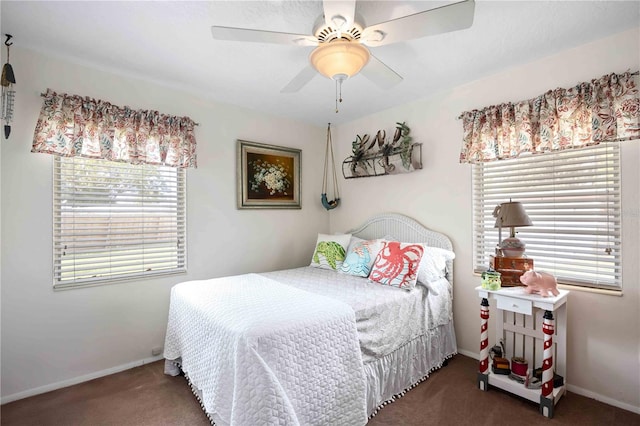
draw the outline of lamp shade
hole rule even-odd
[[[515,227],[528,226],[533,225],[524,208],[520,202],[514,202],[510,201],[497,206],[493,213],[496,218],[494,227],[499,228],[499,240],[498,247],[503,255],[510,257],[521,257],[524,253],[526,245],[519,238],[515,237]],[[511,228],[510,237],[503,240],[501,238],[501,232],[503,226]]]
[[[332,79],[346,79],[358,73],[367,63],[370,57],[370,53],[366,47],[355,41],[339,40],[335,40],[330,42],[321,44],[313,50],[310,56],[311,65],[321,74]]]
[[[495,217],[496,217],[495,228],[504,227],[510,227],[531,226],[533,225],[524,208],[520,202],[514,202],[510,201],[501,204],[497,210]]]

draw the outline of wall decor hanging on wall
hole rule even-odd
[[[16,82],[15,75],[12,67],[9,62],[10,58],[10,46],[14,43],[9,43],[9,41],[13,36],[5,33],[6,39],[4,43],[7,48],[7,60],[2,69],[0,84],[2,88],[1,99],[1,120],[5,122],[4,129],[4,133],[5,139],[8,139],[11,131],[11,127],[10,124],[13,118],[13,114],[15,94],[15,90],[13,90],[13,86]]]
[[[352,155],[344,160],[342,166],[343,175],[346,179],[387,175],[411,172],[422,168],[422,156],[421,143],[413,143],[413,138],[409,136],[410,128],[404,122],[396,124],[394,135],[392,140],[387,139],[385,130],[379,130],[372,140],[367,133],[363,136],[357,135],[356,140],[352,142]]]
[[[301,209],[300,171],[301,157],[301,150],[297,149],[238,140],[237,145],[237,209]]]
[[[336,173],[335,161],[331,136],[331,125],[329,122],[327,133],[327,140],[325,152],[325,157],[323,183],[321,197],[321,203],[326,210],[330,210],[338,207],[340,200],[339,191]],[[331,158],[331,165],[333,184],[333,191],[334,199],[328,201],[327,192],[327,188],[329,160],[329,155]]]

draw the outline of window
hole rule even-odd
[[[55,156],[54,163],[53,235],[54,241],[54,288],[64,288],[91,285],[108,281],[145,277],[186,271],[185,169],[161,166],[139,165],[76,157],[70,158]]]
[[[473,164],[474,226],[474,267],[476,271],[486,270],[498,241],[498,230],[494,229],[495,219],[492,214],[496,205],[510,200],[522,202],[534,226],[517,228],[518,237],[526,243],[526,256],[534,259],[535,269],[544,270],[555,275],[560,283],[617,290],[621,290],[621,214],[620,191],[620,146],[614,142],[580,149],[573,149],[542,154],[525,154],[518,158],[477,164]]]

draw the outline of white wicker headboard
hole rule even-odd
[[[391,237],[395,240],[403,242],[416,243],[423,243],[429,246],[441,248],[453,251],[453,247],[450,239],[445,235],[427,228],[422,225],[413,219],[400,214],[390,213],[386,213],[373,216],[360,226],[347,232],[359,238],[368,239],[374,239],[387,237]],[[453,285],[453,261],[447,261],[447,279]]]

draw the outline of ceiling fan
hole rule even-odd
[[[316,46],[309,56],[310,64],[297,74],[281,91],[285,93],[297,92],[313,78],[317,72],[340,83],[359,72],[382,88],[389,88],[402,81],[402,77],[372,54],[367,47],[376,47],[442,33],[464,29],[472,25],[475,5],[473,0],[462,1],[369,26],[362,25],[363,20],[355,13],[356,0],[323,0],[324,14],[317,19],[311,35],[306,35],[220,26],[211,26],[213,39],[297,45],[302,46]]]

